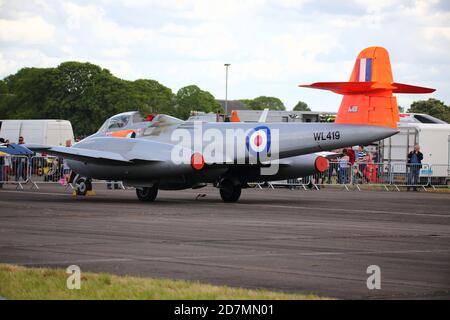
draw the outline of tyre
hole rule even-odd
[[[136,192],[137,196],[140,201],[152,202],[156,199],[158,192],[158,187],[159,186],[155,185],[151,187],[136,188]]]
[[[239,185],[235,185],[230,181],[223,181],[221,184],[220,189],[220,193],[221,197],[224,202],[235,202],[239,200],[241,193],[242,187]]]
[[[90,179],[85,177],[80,177],[76,182],[76,194],[79,195],[84,196],[86,195],[88,191],[92,190],[92,183]]]

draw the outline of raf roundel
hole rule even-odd
[[[256,153],[258,154],[264,152],[268,152],[270,149],[270,129],[265,126],[261,126],[253,129],[248,133],[246,140],[246,145],[249,152]]]

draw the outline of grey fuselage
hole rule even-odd
[[[365,125],[355,125],[316,123],[202,123],[200,136],[203,144],[199,151],[194,141],[181,143],[175,139],[179,133],[199,136],[198,125],[191,122],[173,123],[150,123],[147,129],[138,138],[119,138],[105,137],[100,134],[94,135],[74,145],[74,148],[113,152],[120,155],[130,163],[86,162],[75,160],[68,160],[68,164],[75,172],[88,177],[99,179],[124,181],[127,185],[142,187],[158,183],[161,189],[175,189],[194,188],[208,182],[216,182],[225,177],[233,179],[240,183],[260,181],[271,181],[304,176],[318,172],[315,166],[316,152],[327,151],[355,145],[365,145],[392,136],[399,131],[393,128]],[[211,145],[213,139],[204,132],[213,133],[225,137],[224,141],[216,141],[217,149],[214,154],[223,153],[223,161],[219,162],[205,156],[205,166],[200,170],[195,170],[189,162],[180,163],[173,160],[173,147],[182,144],[182,148],[189,156],[197,151],[203,152],[206,145]],[[265,139],[272,145],[267,162],[249,162],[254,153],[249,145],[252,132],[261,127],[266,131]],[[271,170],[269,174],[262,174],[261,167],[265,167],[274,161],[279,163],[276,171]],[[231,149],[236,148],[245,149],[244,154],[235,153],[233,158],[228,156],[227,148]],[[237,135],[232,139],[226,139],[228,133],[238,131],[245,134]]]

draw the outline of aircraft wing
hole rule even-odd
[[[57,156],[68,159],[83,161],[94,163],[105,163],[128,164],[132,164],[133,161],[128,160],[118,153],[105,151],[94,150],[71,147],[56,146],[36,145],[31,144],[26,146],[31,150],[37,152],[43,152],[52,155]]]
[[[173,145],[165,143],[138,139],[128,138],[100,137],[91,138],[77,144],[72,147],[37,145],[29,144],[25,146],[31,150],[37,152],[41,152],[67,159],[75,160],[90,163],[119,165],[129,165],[146,162],[161,162],[170,160],[171,153]]]

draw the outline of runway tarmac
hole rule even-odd
[[[213,188],[183,191],[161,191],[155,204],[138,202],[134,190],[105,190],[104,186],[97,188],[97,197],[72,197],[70,191],[58,186],[41,186],[42,189],[17,191],[10,186],[0,191],[0,262],[32,266],[66,267],[72,264],[80,265],[82,271],[104,271],[119,274],[194,280],[209,283],[252,288],[264,288],[278,291],[316,294],[329,297],[362,299],[373,298],[401,299],[408,298],[450,298],[450,193],[368,191],[352,192],[336,190],[311,191],[278,189],[244,189],[240,203],[226,204],[221,201],[217,190]],[[366,285],[368,265],[378,265],[381,270],[381,290],[369,290]],[[205,193],[206,197],[195,199],[199,193]]]

